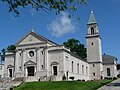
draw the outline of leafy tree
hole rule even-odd
[[[83,59],[87,57],[85,45],[84,47],[84,44],[81,44],[80,41],[73,38],[72,39],[68,39],[68,41],[63,43],[64,46],[65,44],[65,46],[70,48],[70,51],[78,55],[82,58],[83,58]]]
[[[9,52],[13,52],[14,54],[16,47],[15,45],[11,45],[7,47],[7,51]]]
[[[1,60],[1,62],[5,60],[5,52],[8,51],[6,52],[11,52],[15,53],[15,51],[16,47],[13,45],[8,46],[5,50],[4,48],[2,49],[0,54]]]
[[[77,10],[78,3],[80,6],[80,4],[84,4],[87,5],[87,1],[85,0],[2,0],[2,2],[7,2],[9,6],[9,12],[13,12],[12,11],[16,13],[18,16],[19,14],[18,8],[21,7],[26,8],[24,7],[30,6],[38,11],[39,10],[44,10],[45,12],[52,11],[53,11],[57,14],[61,12],[59,11],[72,10]]]
[[[3,48],[1,51],[0,55],[1,59],[1,62],[5,60],[5,51],[7,51]]]

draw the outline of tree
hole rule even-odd
[[[7,47],[7,51],[9,52],[13,52],[14,54],[16,47],[15,45],[11,45]]]
[[[63,43],[64,46],[65,44],[65,46],[70,48],[70,51],[78,55],[82,58],[85,59],[87,56],[86,52],[86,48],[85,48],[84,44],[81,44],[80,41],[73,38],[72,39],[68,39],[68,41]]]
[[[8,51],[6,52],[11,52],[15,53],[15,49],[16,49],[15,45],[12,45],[8,46],[5,50],[4,48],[2,49],[0,54],[1,60],[1,62],[5,60],[5,52]]]
[[[70,10],[74,10],[72,11],[77,10],[77,6],[79,6],[76,4],[83,4],[87,5],[87,1],[85,0],[2,0],[2,2],[7,2],[9,6],[9,12],[13,12],[12,11],[16,13],[18,16],[19,14],[18,8],[21,7],[26,8],[24,7],[30,6],[38,11],[39,10],[44,10],[45,12],[52,11],[53,11],[57,14],[61,12],[61,11]]]
[[[1,62],[5,60],[5,51],[7,51],[3,48],[1,51],[0,55],[1,59]]]

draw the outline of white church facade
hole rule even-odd
[[[25,81],[47,81],[52,80],[57,81],[65,79],[68,80],[74,79],[75,80],[95,80],[102,79],[106,77],[117,77],[117,69],[116,67],[117,63],[117,59],[114,57],[107,55],[102,55],[102,47],[98,24],[95,19],[93,12],[91,12],[91,13],[88,24],[87,23],[88,29],[88,31],[86,35],[87,53],[87,60],[84,60],[82,59],[78,56],[70,52],[70,49],[62,45],[59,45],[52,41],[32,31],[30,32],[24,37],[16,44],[16,52],[14,53],[10,52],[6,52],[4,68],[4,77],[7,78],[13,78],[11,79],[20,78],[24,78]]]

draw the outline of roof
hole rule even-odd
[[[0,63],[0,65],[5,65],[2,63]]]
[[[97,22],[94,15],[93,11],[92,10],[89,18],[88,24],[93,24],[97,23]]]
[[[103,64],[114,64],[115,59],[117,62],[117,58],[113,56],[105,54],[102,55]]]
[[[20,44],[18,43],[21,43],[28,35],[32,34],[38,37],[39,38],[41,38],[46,41],[52,43],[56,45],[58,45],[58,44],[48,39],[41,35],[36,33],[35,33],[32,29],[29,33],[16,43],[16,46]]]

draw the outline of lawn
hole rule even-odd
[[[113,80],[101,80],[99,81],[86,81],[88,82],[80,81],[58,81],[44,82],[30,82],[24,83],[18,87],[14,88],[14,90],[95,90],[104,85],[106,85],[106,84],[111,82]]]

